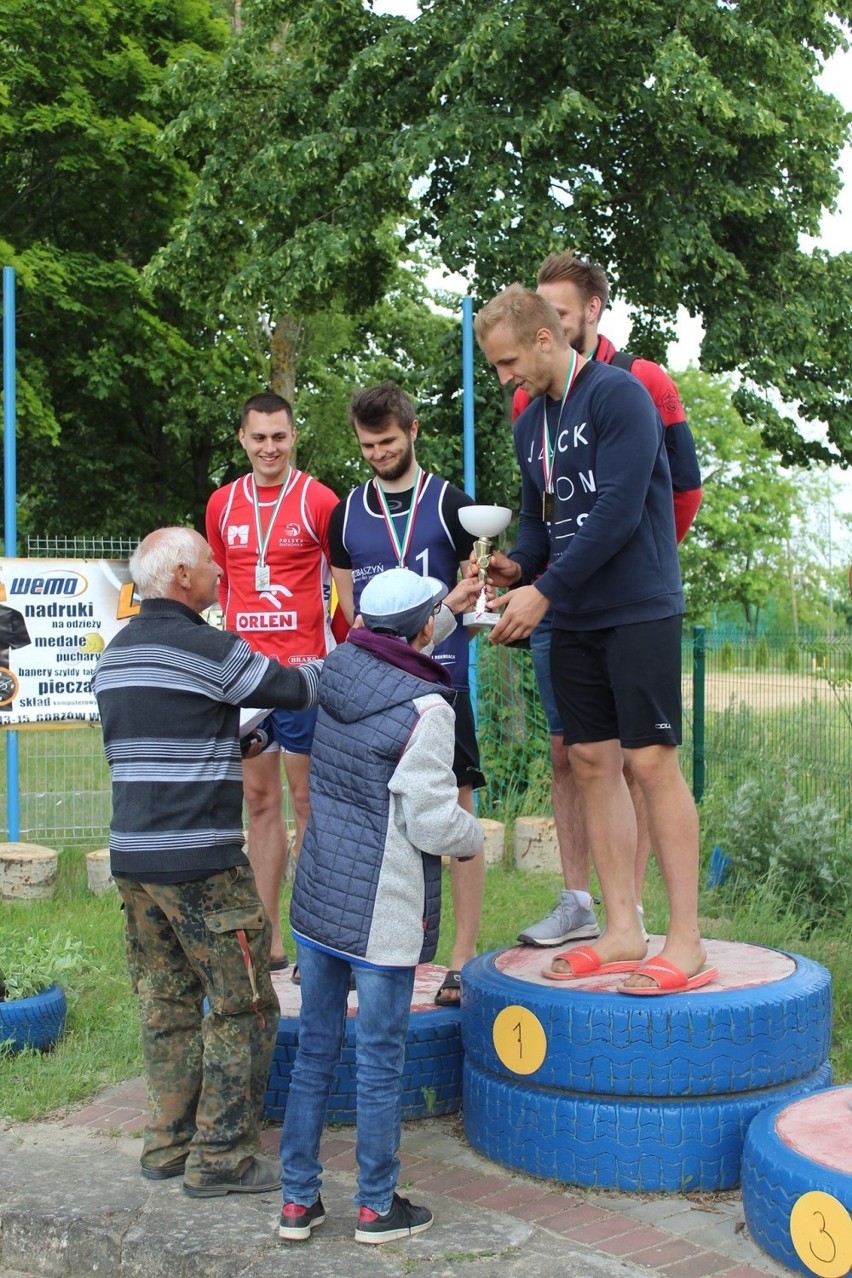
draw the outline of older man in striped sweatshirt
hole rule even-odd
[[[307,709],[316,704],[320,661],[289,669],[250,648],[242,637],[207,626],[200,613],[215,601],[221,570],[204,538],[188,528],[162,528],[146,536],[130,560],[131,574],[142,601],[140,611],[104,650],[93,680],[112,780],[111,869],[125,908],[128,965],[140,1003],[143,1048],[151,1105],[141,1159],[143,1176],[158,1180],[183,1175],[184,1190],[194,1198],[269,1191],[281,1184],[278,1160],[259,1156],[259,1122],[280,1011],[268,972],[271,930],[243,846],[239,707]],[[202,1028],[203,999],[209,1006]]]

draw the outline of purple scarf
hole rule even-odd
[[[387,663],[428,682],[439,683],[451,686],[451,678],[445,667],[428,656],[414,649],[405,641],[393,636],[374,632],[364,627],[350,629],[346,641],[366,650]]]

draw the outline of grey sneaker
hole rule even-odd
[[[593,939],[599,936],[600,930],[593,909],[584,907],[580,904],[574,892],[570,890],[562,890],[559,901],[549,915],[520,933],[517,939],[522,944],[544,947],[558,945],[571,940]]]

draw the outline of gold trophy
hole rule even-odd
[[[475,537],[474,551],[479,567],[479,577],[482,587],[473,611],[464,614],[462,623],[466,626],[493,626],[500,620],[502,613],[488,610],[485,587],[493,539],[506,529],[512,518],[511,508],[494,505],[474,505],[461,507],[459,517],[462,526]]]

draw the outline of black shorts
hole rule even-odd
[[[654,621],[637,623],[592,631],[553,630],[551,640],[551,678],[567,745],[616,739],[626,748],[639,748],[655,744],[680,745],[682,737],[681,643],[683,619],[680,615]]]
[[[483,787],[486,783],[484,775],[481,770],[480,759],[471,700],[469,691],[457,691],[454,705],[456,719],[453,770],[458,787],[471,786],[475,789]]]

